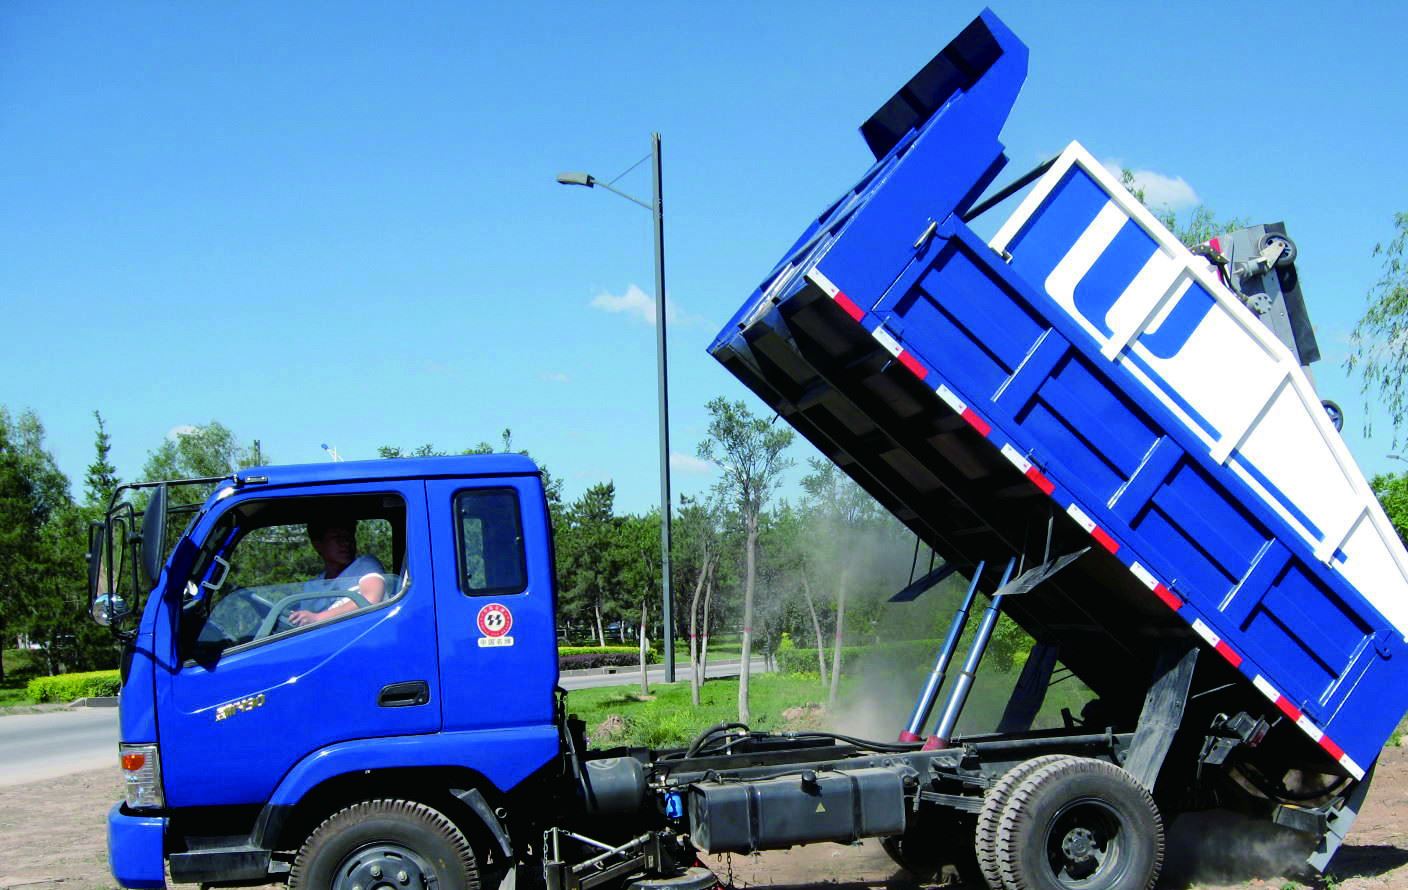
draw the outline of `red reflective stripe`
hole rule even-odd
[[[907,351],[901,351],[897,357],[898,361],[907,369],[921,380],[927,377],[928,372],[926,368],[920,363]]]
[[[961,417],[982,435],[985,437],[989,435],[992,429],[991,425],[970,408],[966,408],[962,413]]]
[[[1322,735],[1319,741],[1320,746],[1325,750],[1337,761],[1346,753],[1326,735]]]
[[[1229,646],[1224,642],[1220,642],[1215,646],[1215,650],[1225,658],[1232,666],[1236,667],[1242,662],[1243,658]]]
[[[1026,471],[1025,475],[1045,494],[1050,495],[1055,489],[1054,483],[1033,466]]]
[[[1177,611],[1183,604],[1180,598],[1172,592],[1164,585],[1160,583],[1155,586],[1154,591],[1161,601],[1171,609]]]
[[[1116,553],[1120,547],[1119,543],[1112,538],[1108,533],[1098,526],[1095,526],[1091,532],[1092,537],[1111,553]]]
[[[1282,694],[1275,702],[1277,708],[1293,721],[1298,721],[1303,713]]]
[[[835,303],[848,315],[855,321],[860,321],[864,315],[864,310],[862,309],[843,292],[838,291],[834,298]]]

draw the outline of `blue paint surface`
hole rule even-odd
[[[1114,363],[1100,354],[1103,344],[1046,293],[1046,281],[1111,198],[1094,178],[1078,169],[1068,172],[1007,245],[1011,257],[999,257],[958,218],[972,184],[982,186],[1020,75],[999,62],[988,71],[992,89],[979,80],[920,123],[912,147],[869,186],[867,205],[837,233],[817,267],[868,311],[861,324],[868,330],[881,323],[936,378],[993,425],[989,441],[1030,455],[1055,483],[1059,506],[1073,502],[1121,544],[1119,559],[1144,565],[1183,598],[1182,620],[1201,619],[1244,658],[1238,668],[1248,677],[1259,673],[1288,695],[1361,765],[1369,765],[1408,704],[1408,684],[1401,682],[1408,648],[1361,592],[1314,556],[1313,546],[1229,467],[1214,462],[1197,427],[1216,440],[1220,433],[1129,348]],[[1074,287],[1075,308],[1096,330],[1109,333],[1108,311],[1158,249],[1153,239],[1130,220]],[[710,350],[769,402],[809,378],[773,379],[791,371],[752,354],[751,342],[793,337],[786,320],[794,290],[759,315],[750,331],[724,330]],[[1194,282],[1159,325],[1136,341],[1157,358],[1176,357],[1212,307],[1212,295]],[[896,462],[848,444],[847,457],[867,467],[899,504],[922,517],[935,501],[932,480],[921,472],[895,474]],[[891,430],[897,442],[946,410],[936,399],[917,405],[876,388],[873,406],[858,389],[856,409],[883,424],[903,404],[903,428]],[[1134,375],[1131,364],[1160,382],[1196,426],[1188,426]],[[925,218],[941,222],[932,242],[917,249],[912,244]],[[816,376],[872,373],[857,365],[827,368]],[[1288,497],[1268,485],[1277,503],[1291,510]],[[1006,50],[1006,31],[994,31]]]

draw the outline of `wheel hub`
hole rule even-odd
[[[1076,827],[1067,833],[1062,842],[1062,851],[1068,859],[1075,863],[1083,863],[1091,859],[1096,845],[1095,839],[1091,831],[1083,827]]]
[[[339,869],[333,890],[426,890],[434,885],[431,871],[416,853],[406,848],[395,844],[379,844],[356,851],[345,859]]]

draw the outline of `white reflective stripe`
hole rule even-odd
[[[1067,509],[1067,513],[1088,533],[1093,533],[1096,527],[1096,523],[1080,508],[1076,504],[1071,504]]]
[[[1220,637],[1207,625],[1200,619],[1195,619],[1193,623],[1193,629],[1205,640],[1211,645],[1215,647],[1221,642]]]
[[[1156,577],[1139,563],[1135,562],[1129,566],[1132,573],[1151,590],[1155,589],[1159,583]]]
[[[827,296],[834,299],[839,292],[839,288],[823,273],[819,269],[815,267],[807,273],[807,278],[810,280],[825,292]]]
[[[1296,721],[1296,725],[1314,740],[1318,742],[1323,737],[1324,733],[1307,718],[1302,716]]]
[[[1005,457],[1024,474],[1030,470],[1031,466],[1030,462],[1009,444],[1004,444],[1000,450],[1004,457]]]
[[[1339,763],[1357,780],[1363,778],[1365,772],[1347,753],[1339,758]]]
[[[894,356],[898,356],[904,349],[895,338],[881,326],[874,329],[872,333],[875,339],[889,352]]]
[[[950,407],[960,415],[966,410],[967,406],[957,395],[944,385],[940,384],[936,390],[936,394]]]
[[[1274,703],[1280,698],[1280,692],[1260,675],[1253,676],[1253,684],[1264,695]]]

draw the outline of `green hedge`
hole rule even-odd
[[[842,670],[843,674],[853,669],[860,663],[880,663],[924,667],[932,665],[942,641],[937,639],[900,641],[858,646],[843,646],[841,650]],[[777,654],[778,664],[781,671],[788,674],[817,672],[817,650],[813,648],[780,649]],[[829,670],[832,663],[832,656],[828,650],[827,665]]]
[[[69,702],[80,698],[117,695],[121,684],[118,670],[104,670],[34,678],[28,682],[26,691],[30,700],[37,703],[54,702]]]
[[[580,655],[607,654],[623,654],[638,655],[639,647],[635,645],[621,645],[617,646],[558,646],[558,657]]]
[[[564,670],[616,666],[639,665],[639,646],[563,646],[558,648],[559,669]],[[660,659],[658,654],[648,649],[646,655],[647,664],[657,663]]]

